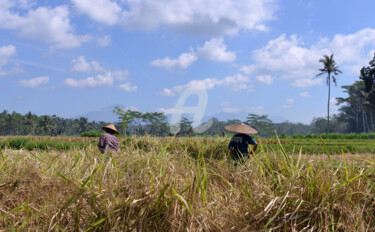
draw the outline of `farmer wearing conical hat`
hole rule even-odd
[[[254,129],[249,126],[242,123],[240,124],[233,124],[225,127],[225,130],[236,133],[232,138],[229,143],[228,148],[233,154],[233,155],[235,162],[236,160],[235,165],[237,165],[237,163],[243,163],[246,157],[247,159],[248,157],[249,152],[248,150],[248,146],[253,144],[253,148],[252,148],[250,153],[252,154],[256,151],[257,147],[257,142],[250,136],[247,134],[257,134],[258,132]]]
[[[113,135],[115,134],[119,134],[119,133],[113,124],[110,124],[101,128],[107,132],[103,134],[100,137],[98,145],[99,150],[103,153],[110,151],[111,152],[115,152],[119,150],[119,148],[118,139]]]

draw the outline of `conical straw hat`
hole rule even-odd
[[[230,132],[245,134],[255,134],[259,133],[253,128],[243,123],[239,124],[235,124],[229,125],[224,127],[224,129]]]
[[[108,129],[109,129],[113,130],[115,134],[119,134],[119,133],[113,124],[110,124],[101,128],[106,131]]]

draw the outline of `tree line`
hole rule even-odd
[[[314,133],[328,133],[332,132],[341,133],[364,133],[375,132],[375,87],[375,53],[373,59],[369,62],[369,66],[362,67],[358,79],[352,85],[345,85],[341,87],[348,97],[342,97],[336,98],[338,107],[340,106],[338,114],[332,116],[331,123],[329,120],[329,110],[328,113],[327,119],[323,118],[315,118],[312,123],[314,125],[315,129]],[[325,67],[333,63],[327,63],[322,60],[319,62],[323,62]],[[329,81],[330,74],[326,71],[328,73],[327,80],[327,84],[330,88],[329,84],[330,80]],[[334,64],[333,67],[337,74],[337,70],[340,72]],[[337,79],[333,79],[335,84]],[[329,108],[329,102],[328,104],[328,110]],[[330,58],[333,59],[332,55]]]
[[[30,112],[23,114],[15,112],[10,112],[4,110],[0,114],[0,136],[13,135],[48,136],[75,136],[90,131],[102,131],[101,127],[109,123],[102,121],[88,121],[87,117],[82,117],[75,119],[69,119],[56,116],[43,115],[39,116]],[[167,118],[163,113],[157,112],[149,112],[143,113],[138,111],[124,110],[122,115],[118,114],[120,120],[114,124],[123,135],[138,136],[147,135],[156,136],[171,136],[170,125]],[[294,134],[307,134],[311,132],[311,126],[300,123],[285,122],[281,123],[274,123],[265,115],[249,114],[245,122],[255,128],[259,131],[259,135],[265,137],[274,136],[275,129],[281,134],[293,135]],[[185,117],[182,117],[180,123],[180,129],[176,135],[179,136],[195,136],[199,135],[208,136],[221,136],[225,134],[224,126],[236,123],[241,123],[241,120],[236,119],[221,121],[216,118],[211,118],[212,124],[204,133],[200,134],[195,133],[193,128],[192,121]]]

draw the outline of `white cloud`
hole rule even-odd
[[[129,81],[128,74],[130,73],[126,70],[121,70],[119,71],[109,71],[92,77],[88,77],[84,79],[79,79],[69,78],[65,79],[63,84],[67,86],[78,88],[93,88],[103,86],[113,86],[116,81]],[[136,92],[138,88],[138,87],[133,85],[129,82],[125,83],[118,83],[119,85],[117,88],[124,91],[131,92]]]
[[[72,60],[72,65],[70,69],[70,71],[77,72],[88,73],[92,73],[99,72],[104,70],[97,61],[93,61],[89,62],[86,61],[84,56],[80,56],[77,58]]]
[[[373,50],[375,43],[375,29],[368,28],[359,31],[353,34],[346,35],[340,34],[335,35],[332,41],[325,40],[321,41],[323,46],[328,46],[332,50],[335,55],[335,58],[338,64],[346,62],[347,63],[359,64],[366,65],[368,64],[368,54],[364,52],[364,49],[369,47],[369,49]],[[357,74],[359,71],[357,69]]]
[[[74,48],[80,46],[81,43],[89,41],[91,37],[87,35],[74,35],[73,28],[70,23],[70,13],[67,6],[58,6],[54,8],[44,7],[39,7],[36,9],[28,9],[27,12],[17,12],[18,9],[14,8],[16,6],[15,3],[8,0],[2,0],[2,4],[0,6],[0,28],[4,29],[15,30],[20,36],[37,40],[40,40],[51,45],[56,48]]]
[[[138,88],[139,87],[131,85],[131,83],[126,83],[124,84],[120,84],[122,85],[118,86],[118,89],[120,89],[127,92],[136,92]]]
[[[261,83],[268,85],[272,85],[273,81],[273,78],[271,76],[267,75],[259,75],[261,76],[257,76],[256,79]]]
[[[203,47],[198,47],[198,55],[202,58],[207,59],[212,61],[227,62],[231,62],[235,60],[236,58],[236,54],[235,52],[227,51],[227,47],[226,46],[223,42],[223,38],[214,38],[209,41],[206,41]]]
[[[49,82],[49,77],[47,76],[42,76],[44,77],[33,78],[35,79],[23,80],[19,80],[18,83],[19,85],[24,87],[35,88],[39,86],[39,85],[46,84]]]
[[[306,98],[311,97],[309,93],[307,92],[300,92],[299,95],[300,96],[304,98]]]
[[[304,79],[299,79],[295,80],[292,82],[292,86],[296,87],[303,88],[315,85],[321,85],[323,81],[323,79],[321,78],[307,79],[309,78],[302,78]]]
[[[108,35],[103,36],[105,37],[101,37],[97,38],[97,44],[102,47],[106,47],[110,45],[112,41],[111,42],[111,37]]]
[[[80,12],[88,15],[92,19],[109,25],[113,25],[117,23],[119,19],[119,15],[122,9],[121,8],[115,1],[107,0],[71,0],[75,8]]]
[[[6,45],[8,46],[4,46],[0,47],[0,73],[2,72],[3,66],[7,65],[11,57],[15,56],[15,55],[17,51],[15,46],[13,45]]]
[[[128,70],[124,70],[120,71],[113,71],[112,74],[112,76],[116,79],[114,80],[123,81],[130,79],[128,77],[129,73]]]
[[[286,99],[286,103],[290,104],[294,102],[294,99],[290,98],[288,99]]]
[[[323,54],[329,53],[329,51],[325,49],[306,48],[302,47],[302,43],[296,35],[293,35],[288,38],[284,35],[268,42],[266,46],[252,52],[252,57],[255,63],[251,65],[242,67],[241,69],[244,73],[256,75],[277,75],[287,79],[296,79],[306,77],[313,77],[316,71],[319,67],[318,61]]]
[[[171,59],[168,57],[162,58],[164,59],[159,59],[155,60],[150,63],[152,66],[161,67],[168,69],[185,69],[188,67],[198,59],[194,52],[189,52],[191,53],[184,53],[180,55],[177,59]]]
[[[20,68],[18,64],[14,64],[12,68],[7,68],[11,62],[9,60],[17,54],[17,50],[15,46],[13,45],[8,45],[0,47],[0,77],[2,76],[19,73],[20,72],[22,71],[21,66]]]
[[[337,100],[336,98],[331,98],[330,100],[330,104],[335,105],[336,105],[338,101]]]
[[[284,109],[288,109],[292,108],[292,103],[294,103],[294,99],[290,98],[288,99],[286,99],[285,102],[287,104],[282,105],[281,108]]]
[[[4,46],[0,47],[0,66],[6,65],[8,63],[8,59],[12,57],[16,54],[17,50],[15,46],[13,45],[6,45],[8,46]]]
[[[94,77],[88,77],[85,79],[75,80],[77,79],[69,78],[65,79],[64,84],[71,87],[82,88],[92,88],[102,86],[112,86],[114,82],[114,78],[111,72],[107,72],[104,74],[100,74]]]
[[[277,11],[273,0],[193,0],[189,1],[183,0],[161,0],[157,1],[151,0],[128,0],[126,8],[123,12],[122,25],[127,28],[144,29],[153,29],[163,24],[168,25],[183,33],[195,35],[219,35],[236,33],[240,30],[266,30],[264,22],[274,19],[274,12]]]
[[[253,64],[241,67],[240,70],[245,73],[250,75],[265,75],[291,80],[293,86],[298,87],[306,87],[312,85],[321,84],[321,80],[317,79],[313,80],[307,80],[314,77],[318,71],[322,64],[317,61],[324,55],[334,54],[334,57],[340,69],[347,69],[353,71],[358,74],[362,66],[368,64],[369,56],[375,45],[375,29],[366,28],[353,34],[345,35],[337,34],[330,40],[326,38],[321,39],[318,43],[314,44],[309,47],[304,46],[303,41],[295,35],[291,35],[288,39],[285,34],[273,40],[268,41],[267,45],[252,52]]]
[[[159,94],[166,96],[175,96],[180,94],[184,91],[188,89],[201,90],[208,90],[212,89],[216,86],[222,86],[229,87],[232,91],[236,91],[245,90],[252,91],[252,86],[247,84],[250,80],[249,78],[240,74],[237,74],[237,75],[225,77],[224,79],[211,78],[207,78],[202,80],[192,80],[185,85],[181,85],[175,86],[171,89],[166,88]]]

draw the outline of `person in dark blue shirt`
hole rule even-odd
[[[249,145],[253,145],[253,147],[250,152],[252,154],[256,151],[257,147],[257,143],[251,136],[244,134],[239,133],[235,135],[234,135],[230,141],[229,146],[228,144],[228,149],[233,152],[234,160],[238,163],[243,163],[246,157],[247,158],[248,158],[249,150],[248,152],[248,147]]]
[[[232,138],[229,143],[228,145],[228,149],[233,153],[233,157],[235,161],[235,166],[239,163],[243,163],[245,159],[249,157],[249,153],[248,149],[249,145],[253,145],[253,147],[250,152],[252,154],[256,151],[257,147],[257,142],[250,136],[247,134],[257,134],[258,132],[253,128],[243,123],[239,124],[233,124],[225,127],[226,130],[232,132],[236,133]]]

